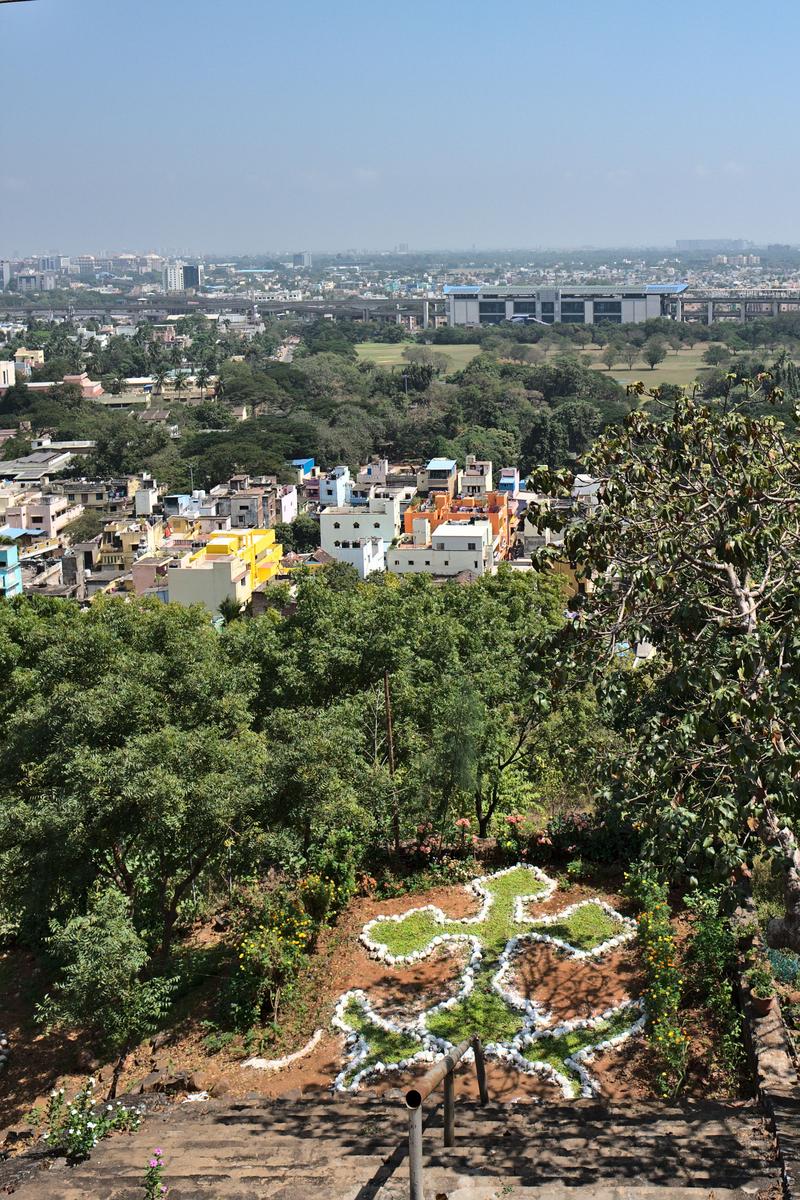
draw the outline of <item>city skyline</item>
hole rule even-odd
[[[791,48],[800,29],[800,12],[782,3],[770,25],[750,5],[709,0],[699,13],[685,0],[659,11],[623,0],[601,11],[581,0],[564,12],[483,7],[471,0],[428,7],[411,0],[397,16],[348,0],[332,9],[308,0],[280,12],[255,0],[174,0],[170,3],[39,0],[0,8],[7,94],[25,98],[3,138],[10,163],[0,183],[0,229],[7,254],[100,247],[182,247],[181,253],[263,254],[263,246],[387,249],[403,241],[421,253],[460,247],[668,247],[678,238],[745,234],[757,243],[798,241],[793,201],[800,170],[786,148],[793,140]],[[770,61],[770,106],[727,103],[724,81],[747,80],[758,61]]]

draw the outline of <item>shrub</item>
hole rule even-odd
[[[270,1020],[278,1024],[281,1000],[288,997],[313,936],[313,921],[301,904],[292,897],[269,893],[262,900],[260,913],[249,907],[247,922],[239,943],[237,967],[223,996],[223,1008],[236,1029],[244,1032],[255,1023]]]
[[[64,1087],[52,1091],[48,1103],[46,1115],[47,1130],[42,1136],[48,1147],[65,1153],[69,1162],[77,1162],[87,1158],[98,1142],[114,1131],[134,1131],[139,1128],[144,1109],[125,1106],[120,1102],[98,1105],[95,1099],[95,1079],[89,1078],[71,1102],[67,1102]]]
[[[770,999],[775,993],[775,989],[773,975],[768,965],[763,961],[757,963],[748,970],[745,975],[752,995],[759,999]]]
[[[742,1064],[741,1017],[734,1001],[732,974],[736,959],[736,938],[729,921],[722,911],[723,893],[719,887],[705,892],[697,892],[684,898],[687,907],[694,915],[691,941],[688,956],[691,967],[692,986],[711,1014],[716,1054],[720,1064],[729,1077],[735,1076]]]
[[[316,873],[304,877],[299,886],[299,893],[302,904],[306,912],[317,926],[323,925],[326,921],[335,917],[345,905],[350,897],[347,888],[328,877]]]
[[[646,982],[644,993],[649,1041],[660,1063],[657,1086],[663,1096],[673,1096],[679,1091],[685,1076],[688,1054],[688,1039],[679,1019],[682,980],[678,967],[674,933],[671,924],[666,885],[644,870],[627,877],[628,894],[632,894],[645,905],[638,919],[638,936],[643,953]]]

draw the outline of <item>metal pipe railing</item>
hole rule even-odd
[[[424,1200],[422,1135],[423,1131],[423,1103],[442,1082],[444,1095],[444,1145],[449,1148],[455,1144],[455,1094],[454,1071],[469,1050],[473,1049],[480,1100],[482,1106],[488,1103],[485,1062],[482,1046],[479,1038],[475,1036],[463,1041],[451,1051],[438,1060],[406,1095],[406,1104],[409,1111],[409,1156],[410,1200]]]

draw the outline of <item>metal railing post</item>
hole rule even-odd
[[[444,1147],[450,1147],[454,1145],[455,1110],[455,1096],[454,1075],[452,1070],[446,1074],[443,1082],[444,1100]]]
[[[444,1147],[453,1147],[455,1138],[455,1088],[454,1071],[469,1050],[473,1048],[481,1105],[488,1104],[485,1062],[482,1046],[479,1037],[472,1037],[464,1040],[450,1052],[442,1056],[406,1094],[406,1103],[409,1113],[409,1172],[411,1200],[424,1200],[422,1139],[423,1135],[422,1106],[429,1095],[442,1083],[444,1094]]]
[[[481,1105],[487,1105],[489,1101],[488,1090],[487,1086],[485,1060],[482,1045],[479,1038],[475,1036],[473,1044],[476,1071]]]
[[[422,1141],[423,1132],[422,1105],[409,1110],[409,1160],[410,1200],[424,1200]]]

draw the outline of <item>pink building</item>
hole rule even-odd
[[[81,504],[72,504],[64,495],[44,495],[40,492],[32,491],[21,502],[7,508],[5,515],[6,523],[24,529],[41,531],[51,538],[58,538],[65,527],[80,516],[84,510]]]

